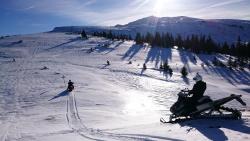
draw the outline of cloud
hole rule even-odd
[[[24,11],[29,11],[54,15],[70,19],[78,24],[93,25],[106,25],[125,24],[133,20],[154,14],[154,6],[156,2],[155,0],[123,0],[122,2],[115,0],[57,0],[8,0],[19,9],[21,9]],[[241,11],[243,16],[246,11],[241,10],[237,11],[232,11],[227,9],[222,12],[227,14],[222,14],[217,15],[215,14],[221,11],[215,8],[223,7],[227,5],[230,5],[242,2],[246,0],[222,0],[224,1],[217,0],[213,0],[213,3],[209,2],[205,3],[205,4],[200,1],[196,0],[192,0],[189,2],[182,0],[169,0],[164,2],[164,6],[163,11],[160,11],[162,16],[179,16],[181,15],[198,17],[202,18],[206,17],[210,18],[223,17],[233,17],[238,16]],[[193,9],[193,4],[200,8],[194,8]]]
[[[78,0],[70,0],[72,1],[66,0],[44,0],[42,1],[29,1],[30,5],[33,5],[29,7],[31,8],[25,8],[26,10],[31,9],[37,12],[46,13],[69,18],[78,22],[83,23],[98,25],[113,25],[119,23],[126,24],[129,20],[127,19],[132,19],[134,20],[139,17],[143,16],[147,10],[141,8],[147,4],[148,4],[149,0],[136,0],[123,7],[115,7],[117,8],[112,7],[112,3],[109,8],[100,10],[100,11],[91,9],[94,7],[91,5],[98,3],[98,1],[96,0],[86,0],[82,1]]]
[[[36,8],[34,6],[30,6],[22,9],[19,10],[24,11],[30,10]]]
[[[208,8],[213,8],[220,7],[233,4],[243,2],[241,1],[246,1],[244,0],[228,0],[226,1],[221,2],[214,4],[213,4],[207,7]]]

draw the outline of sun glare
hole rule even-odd
[[[170,9],[174,9],[176,8],[176,4],[174,0],[155,0],[155,2],[153,10],[153,15],[161,17],[162,16],[171,16],[171,14],[172,14]]]
[[[153,11],[155,16],[161,16],[162,14],[164,4],[164,0],[156,0],[156,2],[154,6],[154,11]]]

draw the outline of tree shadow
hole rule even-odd
[[[188,77],[186,77],[182,76],[183,81],[188,85],[190,85],[190,81]]]
[[[95,47],[94,50],[97,50],[98,53],[101,53],[108,54],[115,50],[116,48],[121,47],[119,46],[125,42],[123,41],[111,41],[109,40],[105,42],[101,45],[100,44]],[[114,43],[114,47],[113,45]]]
[[[187,126],[191,128],[187,129],[187,132],[189,132],[193,129],[195,129],[198,131],[210,140],[216,140],[221,141],[230,140],[220,128],[224,128],[242,133],[249,134],[250,134],[250,127],[246,126],[245,122],[242,120],[230,120],[214,119],[208,120],[210,119],[201,119],[197,120],[193,120],[185,122],[179,122],[180,126]]]
[[[62,92],[50,99],[47,101],[50,101],[58,98],[61,97],[69,95],[69,94],[68,90],[66,90]]]
[[[128,60],[131,60],[142,48],[142,46],[140,45],[133,44],[127,51],[122,58],[122,60],[126,60],[124,59],[129,58]]]
[[[65,45],[76,41],[81,39],[81,37],[75,37],[77,38],[73,38],[66,42],[60,44],[46,49],[47,50],[49,50],[57,48]]]
[[[107,68],[108,65],[109,67],[109,64],[105,64],[99,69],[103,69]]]
[[[150,47],[150,51],[149,49],[147,56],[145,60],[145,64],[146,63],[150,61],[152,62],[155,61],[155,66],[157,66],[160,61],[160,58],[162,53],[162,49],[158,47]]]
[[[120,45],[124,43],[124,41],[119,41],[114,47],[110,48],[110,50],[104,54],[107,54],[113,51],[120,46],[122,46]]]
[[[189,62],[193,62],[191,63],[195,64],[198,62],[194,60],[194,55],[193,55],[189,52],[183,50],[179,50],[178,48],[178,52],[182,63],[186,65],[184,66],[186,66],[189,73],[191,73],[191,69],[189,65]]]
[[[201,55],[197,55],[200,60],[205,64],[207,65],[202,67],[206,72],[211,71],[211,72],[216,74],[226,80],[231,84],[233,85],[242,84],[250,85],[250,73],[249,73],[246,71],[237,70],[233,69],[230,69],[226,67],[215,66],[212,64],[213,56],[203,55],[199,54]]]
[[[21,40],[13,42],[12,42],[4,46],[9,47],[23,43],[23,41]]]
[[[164,62],[172,59],[172,52],[171,48],[167,48],[155,47],[150,47],[150,51],[149,49],[147,56],[145,60],[145,64],[146,63],[150,61],[152,62],[155,61],[155,68],[158,68],[159,64],[160,63],[164,64]]]

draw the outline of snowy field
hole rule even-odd
[[[192,141],[215,140],[250,141],[250,74],[249,70],[242,71],[205,65],[201,67],[201,63],[210,62],[214,56],[204,55],[196,56],[197,62],[193,61],[193,53],[171,49],[151,48],[147,46],[139,47],[131,41],[112,41],[102,38],[91,37],[87,40],[81,40],[78,35],[69,35],[62,33],[40,33],[36,34],[6,37],[0,41],[0,141],[63,141],[102,140],[144,140],[148,141],[155,140],[170,140],[177,141],[188,140]],[[242,106],[236,101],[229,102],[227,106],[240,109],[243,115],[241,120],[194,120],[173,124],[161,124],[159,118],[170,115],[169,108],[177,99],[177,93],[182,89],[187,88],[191,89],[194,83],[192,79],[196,72],[200,73],[207,84],[207,90],[204,95],[210,95],[214,99],[225,97],[233,93],[243,95],[243,100],[247,103],[246,107]],[[172,77],[158,70],[160,64],[166,59],[174,72]],[[66,90],[66,84],[70,78],[75,84],[75,90],[69,94]],[[183,79],[179,72],[185,63],[189,72],[188,79]],[[142,70],[142,63],[147,63],[148,69]],[[222,60],[226,60],[226,56],[216,56]],[[105,65],[108,59],[112,65]],[[94,52],[89,52],[92,47]],[[104,47],[105,43],[109,47]]]

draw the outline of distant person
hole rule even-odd
[[[143,68],[144,70],[147,69],[146,64],[145,62],[143,65]]]
[[[14,57],[12,61],[15,62],[16,62],[15,58]]]
[[[172,68],[169,68],[169,72],[168,70],[170,77],[172,77],[173,73],[173,72]]]
[[[70,80],[69,79],[68,86],[67,90],[71,92],[74,88],[74,84],[73,86],[74,83]]]
[[[110,61],[108,59],[107,61],[107,65],[110,65]]]

